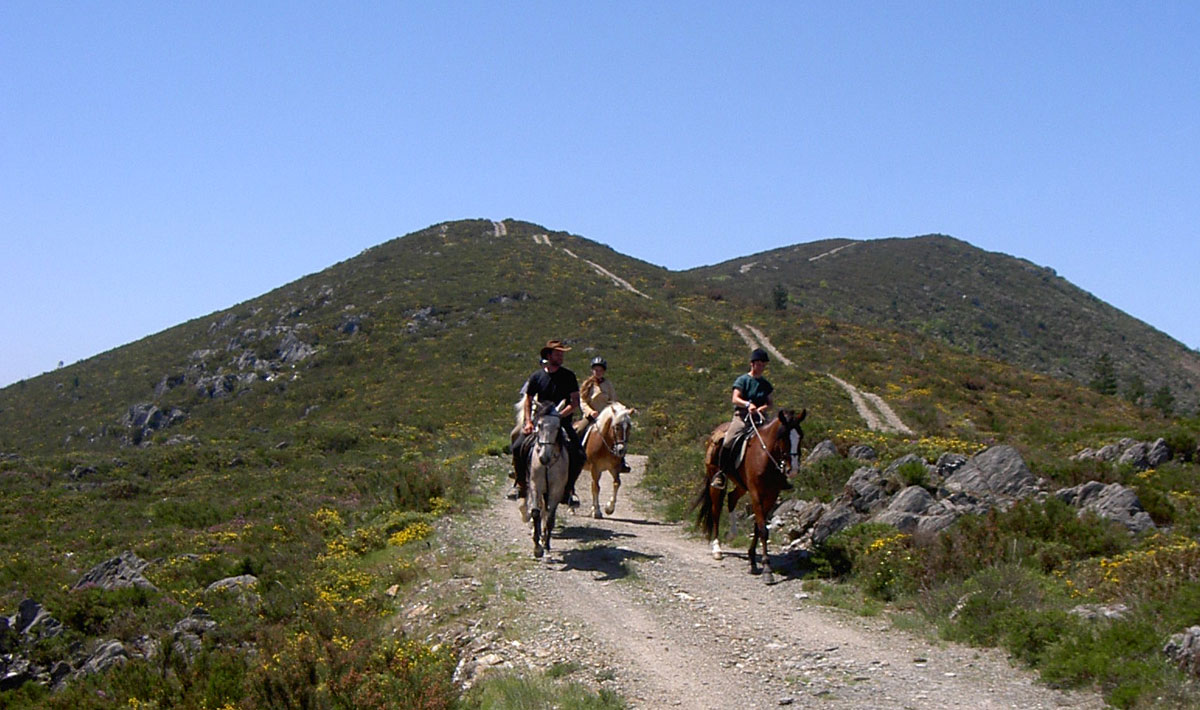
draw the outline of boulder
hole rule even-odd
[[[1129,465],[1139,470],[1145,470],[1150,468],[1149,457],[1151,444],[1144,442],[1138,442],[1123,451],[1118,459],[1118,464]]]
[[[860,513],[872,513],[882,508],[886,503],[887,483],[882,472],[872,467],[860,467],[851,476],[845,485],[841,500],[851,506]]]
[[[1085,511],[1091,511],[1104,518],[1120,522],[1132,532],[1139,533],[1156,527],[1149,515],[1143,509],[1135,492],[1119,483],[1104,484],[1094,480],[1081,485],[1056,491],[1054,495],[1061,500],[1079,509],[1081,513]]]
[[[202,647],[203,637],[217,628],[217,623],[202,607],[195,607],[190,614],[175,625],[172,631],[172,649],[187,658],[192,658]]]
[[[156,587],[141,574],[149,564],[128,550],[117,557],[108,560],[92,568],[71,589],[76,590],[92,586],[107,590],[136,587],[157,591]]]
[[[805,466],[810,466],[826,459],[839,457],[839,453],[834,443],[830,440],[826,439],[815,445],[803,462]]]
[[[848,457],[853,459],[865,461],[877,461],[878,455],[874,448],[866,444],[854,444],[848,451]]]
[[[942,454],[938,459],[934,466],[936,474],[943,479],[951,475],[968,462],[968,457],[962,454],[952,453],[947,452]]]
[[[1150,449],[1147,455],[1147,462],[1150,467],[1157,467],[1171,460],[1173,453],[1172,449],[1162,437],[1151,444]]]
[[[842,504],[835,506],[824,514],[811,529],[810,539],[812,546],[818,546],[822,544],[830,537],[840,531],[866,520],[866,516],[858,512],[850,505]]]
[[[963,492],[986,498],[997,496],[1019,499],[1034,495],[1037,491],[1037,481],[1015,448],[1006,444],[992,447],[976,455],[945,479],[944,488],[951,492]]]
[[[1180,670],[1194,677],[1200,677],[1200,626],[1193,626],[1182,632],[1171,636],[1162,651]]]
[[[281,343],[279,349],[280,360],[287,364],[294,364],[307,358],[316,352],[315,348],[299,339],[294,332],[289,331]]]

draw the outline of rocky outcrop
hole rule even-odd
[[[916,455],[901,456],[882,469],[872,466],[860,466],[848,479],[840,496],[830,503],[788,500],[777,509],[770,523],[772,534],[784,542],[784,551],[813,550],[841,530],[860,523],[875,522],[891,525],[907,534],[933,535],[947,528],[963,515],[983,514],[993,509],[1006,510],[1020,500],[1048,495],[1047,482],[1036,477],[1015,448],[1003,444],[988,449],[972,457],[951,453],[942,454],[932,466]],[[1144,511],[1134,491],[1122,485],[1092,482],[1053,493],[1063,502],[1121,524],[1135,534],[1155,527],[1149,515]],[[916,480],[913,467],[924,466],[924,480]],[[1130,442],[1123,450],[1129,450],[1136,442]]]
[[[129,444],[138,445],[147,440],[156,432],[177,424],[185,420],[188,416],[183,410],[173,407],[161,408],[154,404],[146,402],[134,405],[130,407],[119,423],[128,429],[126,440]]]
[[[803,462],[805,466],[811,466],[825,459],[838,457],[839,453],[835,444],[830,440],[826,439],[812,447],[808,455]]]
[[[1160,438],[1152,442],[1135,440],[1130,438],[1123,438],[1118,441],[1104,446],[1099,449],[1086,448],[1069,458],[1074,461],[1090,461],[1128,465],[1140,471],[1156,467],[1170,460],[1174,453],[1164,439]]]
[[[1080,512],[1091,511],[1104,518],[1119,522],[1127,527],[1131,532],[1139,533],[1156,527],[1148,513],[1144,511],[1136,494],[1133,490],[1118,483],[1104,484],[1094,480],[1074,487],[1058,490],[1054,495],[1068,504],[1080,509]]]
[[[1182,671],[1194,677],[1200,677],[1200,626],[1192,626],[1183,632],[1173,635],[1161,651]]]
[[[153,590],[158,589],[141,574],[150,564],[140,559],[129,550],[94,567],[81,577],[72,589],[78,590],[87,587],[96,587],[107,590],[123,588],[138,587]]]

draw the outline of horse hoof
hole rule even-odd
[[[772,585],[776,582],[773,574],[769,569],[763,573],[763,580],[766,585]]]
[[[711,547],[711,552],[713,559],[718,561],[723,559],[723,553],[717,540],[713,540]]]
[[[595,519],[603,519],[604,516],[599,508],[593,509],[592,517]]]
[[[615,509],[615,505],[610,505],[605,507],[605,513],[608,515],[612,515]]]
[[[544,554],[544,549],[539,546],[535,546],[534,551],[534,558],[538,559],[542,558]]]
[[[527,523],[529,522],[530,518],[529,512],[526,503],[525,499],[521,499],[521,502],[518,507],[522,522]]]

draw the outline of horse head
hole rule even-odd
[[[789,470],[793,471],[798,470],[800,449],[803,438],[803,431],[800,425],[807,415],[807,409],[802,409],[798,415],[794,410],[785,409],[778,412],[777,417],[782,428],[779,439],[786,441],[787,445],[787,460]]]
[[[615,401],[603,411],[601,417],[607,421],[602,422],[601,431],[605,433],[605,441],[612,440],[611,451],[615,457],[625,457],[627,444],[632,426],[631,416],[637,412],[633,409],[629,408]]]
[[[549,465],[554,455],[555,446],[560,435],[561,419],[557,410],[552,404],[542,405],[537,413],[535,423],[536,448],[539,461],[543,465]]]

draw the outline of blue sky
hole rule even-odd
[[[873,238],[942,233],[1053,268],[1073,283],[1196,349],[1200,343],[1200,41],[1200,4],[1193,2],[748,2],[57,3],[10,0],[0,5],[0,250],[5,286],[0,305],[0,386],[38,374],[245,300],[392,238],[448,219],[513,217],[586,236],[635,257],[678,270],[782,246],[832,237]]]

